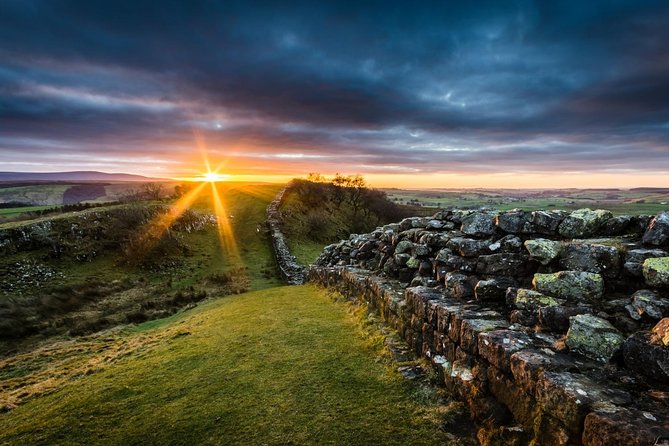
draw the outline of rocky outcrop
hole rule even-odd
[[[305,279],[305,268],[298,263],[296,259],[289,250],[286,238],[281,229],[281,221],[280,206],[288,186],[280,190],[274,199],[267,207],[267,223],[278,267],[283,280],[290,285],[295,285],[304,283]]]
[[[669,318],[669,294],[668,241],[662,238],[664,217],[613,216],[606,211],[579,210],[574,212],[554,211],[521,212],[443,211],[429,218],[410,218],[328,246],[309,273],[312,280],[376,307],[418,353],[430,359],[448,387],[482,420],[487,419],[508,426],[520,426],[525,440],[541,444],[653,444],[656,437],[669,435],[669,339]]]

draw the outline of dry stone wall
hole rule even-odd
[[[475,211],[442,211],[430,218],[412,218],[378,228],[372,233],[351,235],[349,239],[327,247],[309,272],[310,280],[337,289],[352,299],[360,299],[377,308],[418,354],[430,359],[451,390],[468,404],[477,418],[509,427],[507,434],[535,444],[648,445],[669,434],[669,317],[669,231],[669,214],[614,217],[609,211],[584,209],[576,211],[511,211],[502,213]]]
[[[305,268],[299,264],[294,256],[290,252],[285,236],[282,231],[281,226],[282,222],[280,208],[285,193],[289,186],[286,186],[278,192],[274,199],[267,207],[267,224],[269,229],[276,260],[281,276],[286,283],[293,285],[305,283]]]

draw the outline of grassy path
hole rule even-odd
[[[413,444],[448,444],[449,437],[433,422],[435,407],[416,398],[414,388],[376,359],[380,353],[378,342],[363,336],[359,324],[343,303],[334,302],[320,289],[307,285],[298,287],[279,287],[211,301],[177,317],[148,323],[127,334],[129,340],[149,334],[162,339],[144,349],[137,349],[101,371],[70,382],[55,393],[37,398],[0,417],[0,444],[16,445],[61,444],[160,444],[271,445],[324,444]]]

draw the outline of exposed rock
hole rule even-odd
[[[561,211],[532,211],[530,223],[526,225],[523,231],[524,233],[555,234],[560,224],[563,220],[565,216],[565,212]]]
[[[660,320],[669,308],[669,299],[661,298],[654,292],[650,290],[637,290],[632,296],[631,303],[626,308],[628,311],[631,318],[636,320],[640,320],[645,317],[651,319]]]
[[[499,215],[496,218],[495,224],[503,231],[511,234],[518,234],[522,232],[525,225],[529,220],[529,216],[525,211],[519,210],[513,210],[515,211],[506,212]]]
[[[609,362],[613,355],[618,352],[624,341],[623,335],[607,321],[592,315],[578,315],[570,318],[570,326],[566,338],[566,343],[570,350],[578,352],[589,358],[602,362]]]
[[[634,217],[628,215],[624,215],[611,218],[605,221],[601,226],[600,230],[603,235],[617,235],[624,234],[628,227],[630,226],[634,219]]]
[[[560,254],[560,265],[564,268],[569,270],[586,271],[603,274],[608,277],[615,277],[619,274],[620,268],[620,257],[618,249],[614,246],[610,246],[594,244],[569,244],[564,246]]]
[[[595,273],[574,271],[561,271],[556,273],[546,274],[538,273],[534,274],[533,283],[535,290],[548,295],[576,302],[598,299],[602,297],[604,290],[604,283],[601,275]]]
[[[669,212],[661,212],[652,219],[646,231],[643,236],[643,243],[646,244],[658,246],[667,244],[669,241]]]
[[[602,226],[604,222],[613,217],[610,211],[602,210],[593,210],[585,208],[574,211],[567,217],[562,222],[559,227],[559,231],[560,235],[570,238],[580,238],[592,236]]]
[[[442,248],[444,249],[439,250],[435,258],[435,261],[445,263],[448,259],[449,256],[453,254],[453,251],[447,248]]]
[[[663,257],[659,258],[649,258],[645,260],[642,267],[643,275],[647,284],[651,286],[662,287],[669,287],[669,257]]]
[[[519,237],[512,235],[507,235],[499,240],[498,242],[501,246],[501,249],[505,252],[519,252],[523,245],[523,241]]]
[[[649,258],[666,257],[668,252],[658,249],[633,249],[628,251],[625,258],[624,269],[630,274],[637,277],[642,277],[643,275],[642,266],[645,260]]]
[[[477,257],[489,253],[489,246],[491,242],[487,240],[478,240],[460,237],[454,237],[447,243],[447,247],[465,257]]]
[[[658,381],[669,383],[669,349],[663,345],[652,342],[652,336],[650,332],[636,332],[626,340],[623,346],[623,355],[626,367]]]
[[[525,241],[524,245],[532,258],[538,261],[543,265],[547,265],[560,254],[561,244],[560,242],[546,239],[532,239]]]
[[[478,281],[475,287],[475,296],[478,301],[504,301],[506,292],[509,287],[516,287],[516,281],[509,278],[495,278],[491,279]]]
[[[476,265],[476,271],[481,274],[490,275],[506,275],[515,277],[527,274],[529,256],[518,253],[499,253],[501,254],[482,255],[478,257],[478,261]]]
[[[464,234],[480,237],[492,235],[495,231],[495,216],[496,215],[478,212],[467,216],[462,219],[462,225],[461,230]]]

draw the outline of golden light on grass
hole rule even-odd
[[[219,173],[221,169],[225,167],[225,161],[213,169],[208,157],[207,149],[204,139],[200,133],[194,132],[194,142],[200,153],[205,171],[199,176],[190,180],[199,184],[173,204],[167,213],[161,214],[146,225],[142,238],[145,253],[149,252],[180,216],[199,198],[203,196],[208,184],[211,188],[211,203],[217,222],[218,236],[221,248],[227,256],[231,266],[240,266],[242,263],[224,196],[217,184],[226,181],[232,177],[228,174]]]

